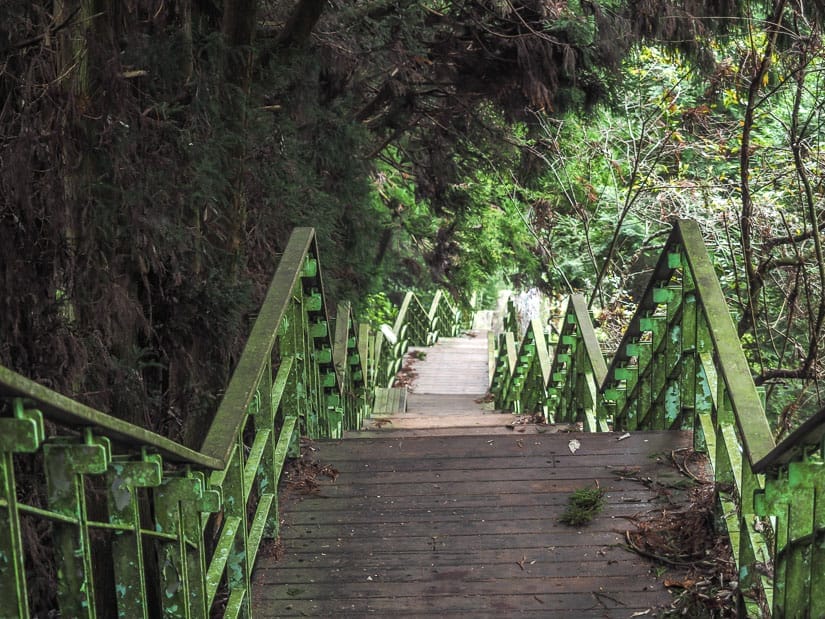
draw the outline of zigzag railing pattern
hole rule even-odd
[[[375,333],[371,344],[373,355],[382,360],[376,367],[375,385],[379,387],[391,387],[396,374],[400,369],[405,355],[410,346],[426,347],[434,345],[441,336],[451,337],[458,335],[462,327],[462,313],[440,289],[435,294],[427,309],[415,293],[407,292],[397,314],[393,326],[383,325],[381,329]]]
[[[533,339],[546,338],[541,325],[531,325],[519,350],[515,350],[513,333],[500,335],[499,361],[492,389],[499,403],[517,412],[546,412],[550,421],[581,422],[586,431],[692,429],[697,450],[707,452],[717,485],[720,513],[727,529],[740,572],[740,592],[749,616],[806,617],[825,616],[825,467],[825,411],[814,416],[808,423],[776,447],[720,286],[695,221],[681,220],[674,226],[644,294],[607,368],[582,298],[575,295],[569,299],[553,354],[552,368],[543,385],[535,380],[529,390],[513,388],[530,372],[535,358]],[[543,392],[546,396],[543,402],[532,394]]]

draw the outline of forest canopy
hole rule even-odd
[[[107,0],[48,2],[4,0],[0,16],[0,363],[101,408],[193,445],[218,399],[289,232],[297,225],[314,225],[318,232],[327,282],[333,297],[352,299],[363,315],[380,312],[388,291],[446,285],[459,298],[498,286],[537,287],[551,295],[584,290],[608,340],[674,217],[694,217],[704,229],[758,384],[764,384],[778,434],[795,424],[802,410],[819,408],[825,299],[822,130],[823,62],[819,2],[507,0],[421,1]]]

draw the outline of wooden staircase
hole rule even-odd
[[[625,531],[633,526],[629,519],[651,511],[671,508],[646,480],[667,485],[680,476],[663,455],[690,445],[688,432],[640,432],[624,438],[615,433],[592,434],[561,432],[555,427],[515,424],[515,416],[494,412],[485,398],[488,362],[486,332],[460,338],[445,338],[412,365],[415,374],[405,408],[339,441],[315,441],[309,453],[316,467],[335,477],[314,477],[314,490],[289,491],[282,512],[282,558],[261,558],[253,575],[256,615],[263,617],[313,616],[498,617],[529,615],[540,617],[630,617],[669,603],[670,597],[654,564],[625,549]],[[597,485],[605,491],[606,508],[590,525],[576,528],[559,522],[572,491]]]

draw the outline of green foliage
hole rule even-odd
[[[763,83],[748,152],[749,170],[738,170],[749,82],[759,53],[771,38],[749,19],[738,32],[719,19],[695,28],[702,14],[734,15],[737,3],[692,3],[681,14],[673,3],[561,2],[537,9],[529,3],[462,3],[360,2],[326,7],[312,37],[281,47],[271,25],[289,23],[292,3],[260,3],[256,48],[226,49],[220,14],[208,3],[193,3],[191,24],[177,2],[161,6],[148,21],[138,5],[106,4],[104,19],[78,19],[45,40],[51,18],[28,2],[13,1],[0,28],[2,123],[0,189],[1,276],[11,292],[1,296],[0,360],[68,391],[90,394],[90,403],[109,410],[117,377],[132,373],[135,395],[126,415],[158,418],[157,426],[178,425],[184,410],[196,420],[219,394],[246,327],[242,318],[253,311],[292,227],[316,226],[329,296],[353,300],[368,319],[385,321],[390,312],[377,293],[448,286],[460,298],[482,289],[491,300],[497,287],[541,287],[550,292],[597,287],[603,305],[626,288],[640,287],[659,236],[674,216],[698,217],[715,247],[724,289],[741,317],[748,309],[737,226],[743,178],[754,188],[754,244],[758,250],[775,237],[806,237],[753,256],[754,265],[768,263],[749,358],[754,372],[768,376],[772,367],[797,368],[821,338],[811,320],[823,297],[811,239],[817,211],[803,198],[806,173],[818,197],[822,174],[822,51],[816,46],[818,26],[786,9],[783,31]],[[797,402],[774,381],[767,401],[779,417]],[[248,77],[227,72],[248,55],[255,64]],[[671,40],[671,45],[630,47],[642,37]],[[719,62],[707,73],[692,61],[711,55]],[[64,63],[77,55],[84,44],[90,63]],[[104,359],[105,371],[89,368],[89,359]],[[713,39],[714,28],[728,29],[728,39]],[[156,414],[138,410],[143,397]],[[100,320],[101,306],[114,316]],[[203,332],[222,336],[202,341]]]
[[[573,492],[568,498],[568,506],[560,518],[560,522],[572,526],[578,526],[588,524],[603,510],[604,504],[604,491],[598,487],[586,487],[580,488]]]
[[[362,320],[370,324],[375,328],[383,324],[393,325],[397,314],[397,309],[390,300],[386,293],[382,292],[378,292],[364,296],[363,304],[359,308],[358,314]]]

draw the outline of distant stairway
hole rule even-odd
[[[457,434],[477,433],[479,429],[505,428],[513,419],[511,415],[495,413],[491,402],[487,402],[490,361],[486,324],[482,319],[480,327],[460,337],[442,338],[432,347],[410,349],[406,357],[399,381],[401,385],[381,394],[382,404],[377,406],[372,418],[365,420],[365,433],[349,432],[348,437],[381,435],[386,437],[388,432],[404,431],[422,435]]]

